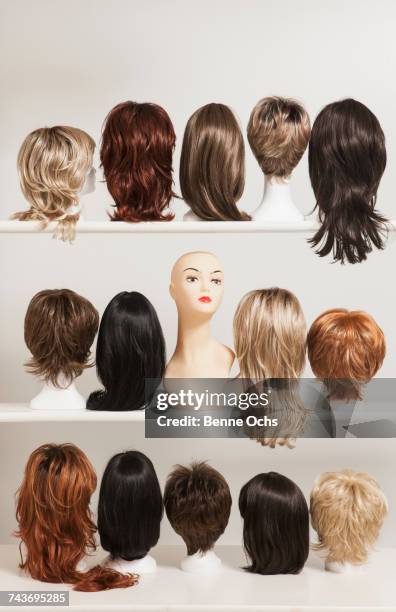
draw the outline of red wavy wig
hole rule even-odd
[[[171,221],[174,216],[168,209],[170,201],[175,195],[173,191],[172,159],[176,138],[172,122],[164,109],[156,104],[127,101],[114,107],[107,116],[103,129],[100,156],[102,166],[108,189],[115,202],[115,211],[111,216],[111,220],[132,222],[147,221]]]

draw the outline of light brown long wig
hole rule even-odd
[[[86,572],[80,571],[77,566],[87,554],[96,548],[94,535],[96,530],[89,507],[90,499],[96,487],[96,474],[86,455],[78,448],[72,444],[43,444],[30,455],[25,470],[23,482],[17,492],[17,505],[16,514],[18,529],[15,534],[21,541],[21,566],[32,578],[51,583],[70,583],[75,585],[75,590],[95,591],[132,586],[138,581],[135,575],[124,575],[109,569],[97,566]]]

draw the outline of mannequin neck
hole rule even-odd
[[[343,563],[339,562],[331,561],[326,560],[325,565],[325,569],[330,572],[337,573],[347,573],[347,574],[360,572],[358,571],[362,570],[360,565],[354,565],[348,562]]]
[[[290,176],[284,179],[264,176],[264,190],[262,200],[260,205],[253,213],[253,220],[264,220],[283,221],[288,222],[304,220],[304,217],[295,205],[292,198],[290,182]]]
[[[211,317],[205,316],[192,317],[178,311],[178,331],[176,348],[176,352],[183,356],[186,359],[192,358],[195,354],[200,352],[211,341]]]
[[[184,558],[181,563],[181,569],[186,572],[201,574],[211,574],[220,570],[222,566],[222,562],[212,549],[204,553],[198,552]]]
[[[74,383],[67,384],[63,376],[58,377],[58,386],[53,386],[50,382],[46,382],[38,395],[33,398],[30,403],[30,407],[33,409],[54,410],[76,410],[85,409],[86,405],[85,400],[78,391]]]
[[[149,555],[147,555],[139,559],[131,560],[127,560],[120,558],[114,558],[109,555],[103,563],[105,566],[115,570],[121,573],[133,573],[144,574],[151,573],[155,572],[157,568],[157,564],[155,559]]]

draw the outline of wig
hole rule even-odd
[[[41,221],[44,228],[51,221],[57,222],[55,236],[64,241],[72,241],[75,236],[75,227],[80,215],[79,202],[79,196],[88,173],[92,167],[95,142],[86,132],[76,128],[65,126],[56,126],[38,129],[28,135],[25,139],[20,149],[17,162],[21,188],[26,199],[30,205],[29,210],[15,213],[12,218],[24,221],[28,220]]]
[[[163,514],[163,504],[161,490],[153,464],[148,457],[137,451],[129,451],[115,455],[109,462],[103,476],[100,491],[98,513],[98,527],[101,545],[104,550],[108,551],[113,559],[121,558],[130,561],[145,557],[151,548],[157,544],[160,534],[160,524]]]
[[[316,377],[323,379],[328,389],[330,399],[336,399],[351,400],[362,399],[362,386],[376,375],[382,364],[385,356],[386,348],[384,333],[371,316],[361,311],[349,311],[345,309],[333,309],[323,313],[314,321],[309,331],[307,340],[309,361],[313,372]]]
[[[88,399],[87,409],[120,411],[140,409],[150,402],[154,393],[149,380],[158,379],[158,383],[163,378],[166,362],[165,343],[160,323],[154,307],[146,297],[137,292],[121,292],[114,297],[106,308],[102,318],[99,330],[96,353],[96,364],[98,376],[105,389],[93,392]]]
[[[180,535],[186,544],[188,555],[192,555],[198,552],[204,553],[212,549],[218,539],[223,533],[228,523],[232,502],[229,487],[223,476],[205,462],[194,462],[189,466],[185,467],[180,465],[176,466],[167,479],[164,495],[164,503],[167,516],[171,525],[178,535]]]
[[[137,222],[142,221],[168,221],[173,219],[173,215],[168,209],[171,200],[174,195],[173,190],[172,159],[176,138],[172,122],[164,109],[156,104],[127,101],[116,106],[109,113],[104,124],[100,154],[101,163],[109,192],[115,201],[115,209],[111,219],[117,221]]]
[[[234,221],[249,220],[251,217],[237,208],[237,203],[243,193],[245,178],[245,155],[243,137],[237,120],[230,108],[222,104],[211,103],[198,109],[188,120],[184,134],[180,163],[180,186],[183,198],[195,215],[204,220]]]
[[[90,498],[96,487],[96,477],[93,467],[83,452],[73,444],[45,444],[36,449],[30,456],[25,469],[24,479],[17,493],[17,506],[16,515],[18,523],[18,529],[15,535],[22,540],[25,555],[20,567],[37,580],[52,583],[70,583],[75,585],[75,590],[93,591],[132,586],[138,581],[136,575],[124,575],[112,570],[97,566],[85,572],[78,571],[77,565],[88,553],[96,548],[94,535],[96,530],[89,507]]]
[[[374,247],[383,250],[386,231],[386,219],[374,210],[376,201],[378,187],[386,165],[385,137],[377,118],[366,106],[352,99],[347,99],[328,105],[320,112],[313,125],[309,149],[309,171],[312,186],[315,196],[321,227],[309,241],[313,247],[319,247],[316,252],[322,257],[332,252],[335,261],[355,263],[365,260]]]
[[[33,297],[28,307],[24,324],[25,343],[33,356],[26,365],[29,372],[33,374],[56,387],[61,387],[59,380],[60,376],[67,387],[85,368],[90,367],[89,360],[91,347],[99,325],[99,315],[95,308],[87,299],[68,289],[59,290],[45,290],[38,293]]]
[[[244,522],[243,531],[244,548],[250,560],[250,565],[244,569],[254,573],[269,575],[278,574],[297,574],[302,570],[309,554],[309,513],[307,503],[301,490],[295,483],[286,477],[275,472],[261,473],[254,477],[242,487],[239,498],[239,509]]]
[[[312,525],[318,535],[319,543],[313,546],[318,550],[326,551],[326,560],[330,562],[347,563],[358,565],[366,562],[369,551],[376,541],[388,511],[387,501],[376,480],[366,473],[361,473],[350,470],[345,470],[338,472],[322,474],[317,480],[311,494],[310,510]]]
[[[266,97],[258,102],[251,113],[247,131],[249,144],[264,174],[269,177],[286,178],[290,176],[302,157],[308,145],[311,130],[309,117],[303,106],[293,99],[277,97]]]

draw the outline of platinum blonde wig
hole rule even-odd
[[[65,241],[72,241],[75,236],[75,226],[79,218],[79,194],[83,187],[87,175],[92,167],[95,142],[86,132],[76,128],[65,126],[56,126],[37,129],[26,137],[19,151],[17,164],[21,188],[24,195],[30,206],[29,210],[15,213],[12,218],[20,220],[33,220],[40,221],[44,227],[51,221],[57,222],[55,236]]]
[[[311,493],[310,508],[312,526],[318,534],[319,543],[314,545],[314,549],[326,551],[326,561],[342,563],[361,564],[367,560],[369,550],[375,544],[384,520],[388,511],[387,501],[376,480],[367,473],[344,470],[339,472],[325,473],[319,476]]]

